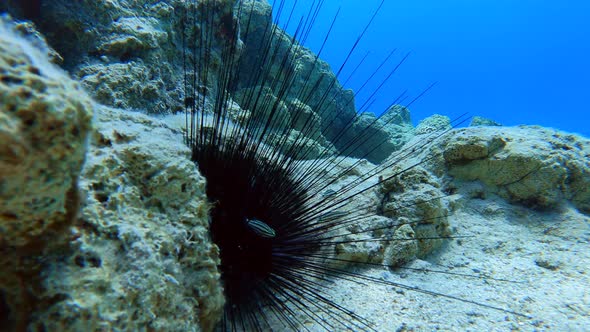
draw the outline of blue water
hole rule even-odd
[[[416,96],[432,82],[438,82],[435,88],[410,107],[414,123],[434,113],[455,117],[465,112],[492,119],[505,125],[536,124],[590,136],[590,0],[414,0],[410,1],[386,0],[383,6],[340,77],[343,82],[367,51],[372,52],[361,69],[345,86],[357,90],[393,48],[397,48],[397,56],[386,70],[381,70],[376,82],[357,95],[357,109],[369,100],[372,112],[379,114],[402,92],[407,89],[410,96]],[[337,72],[354,42],[364,28],[381,0],[327,0],[305,45],[318,52],[326,32],[337,10],[342,8],[322,56]],[[407,52],[411,53],[409,58],[377,95],[378,99],[371,103],[370,94],[379,84],[381,79]],[[296,17],[303,15],[312,0],[299,0]],[[292,33],[295,29],[292,23],[287,30]],[[294,0],[286,0],[288,7]]]

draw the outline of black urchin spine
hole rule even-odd
[[[314,91],[325,85],[329,92],[337,83],[336,79],[311,79],[311,72],[303,76],[303,83],[296,86],[295,54],[302,48],[301,43],[310,34],[323,1],[314,1],[307,15],[297,20],[283,1],[277,1],[278,13],[285,12],[289,22],[295,22],[297,28],[286,49],[278,47],[278,18],[260,30],[253,31],[255,1],[237,1],[235,5],[228,1],[203,0],[192,2],[190,9],[182,14],[185,76],[186,140],[192,151],[192,158],[207,180],[207,194],[212,204],[210,229],[213,240],[220,248],[221,270],[227,302],[221,328],[225,331],[254,331],[271,330],[282,324],[278,329],[306,330],[303,319],[311,320],[326,330],[374,330],[370,322],[324,295],[324,284],[335,278],[389,285],[512,313],[502,308],[361,275],[332,263],[357,263],[334,257],[334,246],[355,242],[388,242],[396,240],[381,226],[347,233],[368,235],[363,239],[349,239],[337,232],[372,215],[376,212],[350,211],[345,208],[351,200],[421,164],[425,159],[396,173],[370,183],[379,173],[410,157],[447,132],[433,133],[400,151],[384,163],[375,166],[352,182],[337,190],[330,189],[340,178],[362,163],[362,158],[345,166],[345,159],[372,139],[371,130],[383,125],[374,120],[352,138],[347,135],[359,115],[346,118],[341,107],[319,131],[311,126],[313,118],[301,108],[291,112],[292,121],[304,124],[294,137],[290,137],[291,127],[281,112],[289,96],[294,96],[301,104],[314,105],[316,113],[325,116],[336,99],[327,93],[312,101]],[[340,130],[332,135],[331,141],[339,145],[339,154],[326,147],[313,158],[305,139],[325,134],[335,121],[343,118],[344,122]],[[253,66],[244,70],[246,64],[241,56],[243,43],[255,34],[262,34],[259,54]],[[391,69],[373,94],[377,93],[407,58],[407,53]],[[356,49],[355,43],[337,74],[337,78]],[[392,57],[393,51],[374,72],[382,71]],[[407,101],[407,96],[403,92],[392,104]],[[432,85],[406,104],[411,105],[430,89]],[[359,41],[381,7],[380,5],[359,37]],[[439,236],[412,240],[447,239],[455,237]],[[375,142],[366,157],[385,142]],[[414,225],[430,222],[423,219],[405,223]],[[370,237],[373,231],[384,231],[382,237]],[[336,16],[324,40],[325,45],[335,21]],[[238,84],[246,90],[237,96]],[[319,53],[314,60],[314,68],[319,60]],[[368,100],[360,109],[371,106]],[[465,121],[462,115],[454,123]],[[354,103],[354,95],[346,103]],[[384,265],[367,262],[366,265]],[[304,164],[300,160],[312,159]]]

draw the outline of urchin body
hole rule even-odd
[[[232,146],[231,141],[224,144],[215,146],[207,144],[194,148],[193,159],[208,182],[207,195],[212,203],[210,231],[213,241],[220,247],[221,271],[228,305],[241,308],[242,314],[255,315],[261,304],[256,301],[266,298],[272,293],[273,283],[281,282],[304,283],[299,279],[291,279],[291,271],[303,266],[308,259],[306,256],[311,254],[319,248],[314,236],[304,236],[308,222],[301,218],[304,213],[308,196],[306,192],[287,172],[277,160],[261,158],[257,153],[256,147],[236,144]]]

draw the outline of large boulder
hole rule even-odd
[[[109,329],[123,330],[210,331],[220,319],[224,302],[217,266],[219,262],[218,251],[208,235],[208,204],[205,192],[205,181],[190,158],[190,151],[183,143],[182,133],[147,115],[103,107],[91,101],[77,83],[48,62],[49,49],[32,34],[27,38],[19,36],[12,30],[31,31],[28,25],[9,25],[2,23],[0,31],[0,330],[94,331]]]
[[[201,12],[201,8],[194,11],[192,1],[171,0],[166,2],[115,0],[77,1],[10,1],[6,4],[0,4],[0,10],[7,10],[16,17],[33,21],[43,33],[49,43],[62,57],[62,65],[74,78],[78,79],[94,99],[106,105],[119,108],[141,110],[151,114],[169,114],[184,110],[184,93],[183,78],[183,44],[193,40],[192,28],[200,29],[202,25],[199,19],[183,19],[183,14]],[[215,20],[220,23],[235,2],[230,0],[207,0],[210,11],[216,13]],[[227,42],[227,36],[216,34],[211,44],[213,62],[220,63],[220,45]],[[210,70],[209,82],[216,81],[216,70]],[[199,61],[191,58],[186,61]],[[217,27],[222,23],[212,25]]]
[[[105,329],[136,330],[147,328],[165,331],[211,331],[220,318],[224,302],[217,266],[219,262],[218,251],[208,235],[208,204],[205,192],[205,181],[190,158],[190,150],[182,144],[182,135],[161,122],[145,115],[97,106],[95,124],[87,159],[81,175],[80,186],[83,199],[81,212],[71,232],[72,238],[67,246],[56,252],[47,253],[35,297],[53,300],[37,306],[29,318],[29,328],[50,330],[89,331]]]
[[[411,122],[409,109],[400,105],[392,105],[385,113],[378,118],[371,113],[364,113],[357,117],[353,126],[353,130],[358,136],[351,141],[352,143],[348,148],[342,151],[343,154],[350,154],[356,157],[365,158],[371,162],[376,164],[381,163],[387,159],[392,153],[401,149],[414,135],[414,128]]]
[[[457,186],[465,182],[477,181],[485,185],[485,191],[497,194],[511,202],[518,203],[537,209],[553,209],[568,200],[581,211],[590,213],[590,140],[583,137],[550,129],[534,126],[521,126],[519,127],[490,127],[468,128],[456,130],[440,140],[440,146],[448,174],[454,177]]]
[[[79,200],[77,190],[78,179],[84,158],[92,113],[90,100],[78,84],[67,77],[65,73],[48,62],[48,54],[52,52],[46,47],[39,49],[24,37],[16,34],[12,29],[29,30],[26,25],[13,26],[0,20],[0,215],[0,245],[17,246],[29,245],[61,233],[64,228],[71,224],[77,212]],[[41,39],[33,42],[41,44]]]

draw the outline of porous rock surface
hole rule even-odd
[[[451,122],[449,117],[437,114],[431,116],[420,121],[418,125],[415,130],[416,135],[421,135],[428,134],[439,131],[443,131],[448,130],[452,128]]]
[[[328,167],[329,171],[315,170],[321,178],[336,179],[325,191],[335,193],[342,189],[351,189],[345,196],[358,192],[362,193],[348,200],[344,206],[326,209],[323,215],[326,222],[336,221],[346,227],[336,227],[333,235],[343,242],[335,245],[334,251],[335,265],[342,265],[342,262],[356,262],[378,264],[392,267],[396,267],[420,257],[424,257],[438,249],[444,243],[442,238],[451,235],[448,219],[451,209],[448,199],[443,196],[443,181],[421,166],[403,172],[402,176],[395,175],[418,161],[411,159],[406,159],[388,166],[376,176],[375,171],[377,166],[365,160],[352,158],[346,158],[337,161],[336,167]],[[331,197],[339,197],[321,193],[315,198],[329,204]],[[379,178],[387,178],[392,178],[379,184]],[[357,185],[359,178],[365,178],[363,182]],[[395,152],[390,159],[396,158]],[[304,168],[305,162],[299,165]]]
[[[6,9],[20,19],[32,20],[47,38],[49,42],[63,57],[62,66],[74,77],[79,80],[95,100],[106,105],[127,109],[139,109],[152,114],[168,114],[183,110],[183,86],[177,83],[183,81],[182,32],[182,13],[192,11],[191,2],[179,0],[157,1],[98,0],[96,1],[28,1],[24,2],[10,1]],[[224,12],[223,8],[230,8],[234,3],[230,0],[209,0],[210,11],[217,14],[215,20],[219,21]],[[212,40],[212,47],[217,50],[219,43]],[[36,11],[27,10],[36,5]],[[214,51],[212,57],[219,57]],[[191,22],[200,26],[199,22]],[[209,81],[215,81],[212,76]]]
[[[418,241],[393,241],[391,242],[407,255],[405,256],[395,253],[389,255],[388,265],[396,265],[407,262],[416,257],[424,257],[442,245],[443,238],[452,235],[449,226],[448,217],[451,212],[449,201],[443,191],[443,181],[421,166],[409,168],[411,164],[406,161],[396,164],[383,173],[384,178],[392,177],[382,184],[381,191],[384,195],[382,203],[384,215],[396,221],[398,234],[397,239],[411,238]],[[414,256],[406,256],[413,252]]]
[[[344,155],[352,153],[355,156],[364,158],[373,163],[381,163],[395,151],[400,150],[414,135],[415,130],[410,117],[410,111],[405,107],[398,105],[393,105],[382,115],[378,118],[372,113],[363,113],[355,119],[354,125],[358,130],[359,135],[354,140],[355,144],[348,148],[341,151]]]
[[[350,262],[364,262],[380,264],[384,258],[384,252],[389,242],[368,241],[366,240],[378,237],[386,238],[391,235],[390,227],[393,222],[388,218],[376,214],[378,209],[380,198],[376,190],[371,189],[347,201],[344,205],[340,204],[332,207],[338,199],[342,198],[338,193],[341,189],[353,188],[345,195],[350,195],[377,184],[377,177],[370,177],[362,183],[355,185],[360,177],[376,166],[366,160],[351,158],[345,158],[329,164],[327,168],[314,169],[314,176],[324,179],[335,180],[324,191],[315,196],[311,204],[316,204],[320,202],[331,207],[322,210],[318,217],[326,223],[337,223],[335,229],[331,231],[330,237],[335,237],[342,242],[334,245],[334,260],[329,260],[325,263],[341,267]],[[301,169],[306,169],[309,163],[313,163],[317,161],[299,163]]]
[[[474,116],[471,121],[469,125],[470,126],[502,126],[501,124],[491,119],[486,118],[478,116]]]
[[[583,213],[590,213],[590,140],[579,136],[537,126],[503,127],[456,128],[438,139],[436,132],[415,137],[382,164],[387,166],[379,175],[386,180],[375,190],[368,191],[349,203],[347,211],[364,210],[378,215],[346,228],[347,238],[356,240],[369,236],[373,238],[386,237],[401,240],[381,243],[365,242],[341,244],[336,249],[339,258],[354,261],[381,263],[391,266],[397,266],[417,258],[424,258],[442,245],[445,237],[454,236],[448,220],[453,214],[462,213],[465,200],[499,197],[510,204],[541,211],[559,212],[561,207],[570,204]],[[369,163],[359,163],[354,159],[347,159],[340,167],[355,165],[348,174],[353,178],[371,171],[376,166]],[[330,189],[336,190],[353,181],[344,177]],[[363,185],[368,186],[378,180],[372,178]],[[366,232],[372,229],[379,229],[379,232]],[[459,196],[449,195],[456,192]]]
[[[203,25],[198,21],[182,20],[184,13],[193,11],[191,2],[174,0],[164,2],[115,0],[76,2],[61,1],[37,3],[38,9],[12,1],[7,8],[16,14],[34,21],[63,58],[63,66],[84,85],[94,99],[103,104],[125,109],[140,109],[149,113],[168,114],[183,110],[183,86],[177,82],[183,82],[183,34],[187,45],[192,38],[190,30],[182,30],[190,25],[203,30]],[[268,85],[274,80],[283,81],[287,72],[293,70],[290,87],[282,98],[291,111],[307,108],[312,112],[305,112],[286,126],[294,131],[291,136],[305,137],[305,146],[314,146],[315,153],[306,158],[328,156],[337,149],[344,155],[367,159],[375,163],[381,162],[406,141],[408,130],[404,127],[389,130],[380,120],[368,129],[383,143],[375,150],[373,140],[362,140],[357,149],[346,149],[349,145],[367,126],[367,120],[361,117],[355,121],[356,111],[353,91],[342,87],[328,64],[304,47],[292,46],[292,38],[278,27],[271,36],[272,12],[269,2],[248,0],[243,2],[240,20],[242,36],[236,43],[241,66],[235,96],[240,96],[240,89],[252,89],[250,76],[257,74],[259,53],[267,41],[272,38],[271,48],[278,58],[289,57],[288,66],[281,65],[282,61],[275,61],[270,70]],[[216,93],[217,67],[221,62],[221,46],[230,35],[215,32],[211,41],[211,68],[208,72],[208,86],[212,98]],[[211,12],[215,13],[213,26],[223,26],[227,20],[227,12],[235,2],[228,0],[207,0],[199,3],[207,3]],[[253,112],[245,101],[236,100],[245,112]],[[311,125],[304,132],[297,126],[311,119]],[[301,90],[307,91],[301,99]],[[193,60],[189,51],[188,61]],[[250,28],[244,27],[250,21]]]
[[[143,108],[152,112],[162,112],[165,107],[174,107],[173,98],[179,98],[179,93],[172,84],[174,77],[172,65],[167,61],[170,54],[170,47],[159,47],[168,43],[173,10],[167,3],[149,4],[145,0],[132,5],[123,1],[100,0],[96,1],[72,2],[68,1],[43,2],[38,17],[24,17],[33,20],[48,39],[50,43],[62,56],[64,60],[63,65],[74,77],[78,79],[96,100],[107,105],[125,108]],[[152,65],[160,61],[158,66]]]
[[[183,147],[181,135],[153,118],[97,106],[96,121],[81,184],[81,211],[75,217],[74,227],[66,233],[68,241],[46,248],[44,255],[21,255],[22,251],[3,247],[0,280],[0,314],[11,317],[0,321],[0,330],[35,328],[53,330],[139,329],[147,326],[154,330],[209,330],[219,317],[223,300],[218,279],[216,250],[206,235],[206,207],[202,179],[188,160],[189,151]],[[393,155],[383,176],[393,175],[424,159],[422,164],[355,199],[347,209],[379,213],[342,231],[352,239],[366,229],[365,237],[402,239],[387,243],[361,242],[338,246],[335,251],[339,258],[397,266],[418,257],[418,269],[437,269],[428,255],[441,241],[413,241],[419,237],[452,235],[448,222],[466,233],[486,234],[482,246],[461,255],[466,246],[451,240],[446,265],[459,269],[467,267],[467,274],[493,271],[501,277],[515,273],[531,280],[530,285],[515,284],[529,292],[533,300],[515,301],[510,284],[502,284],[497,294],[505,294],[505,303],[515,303],[517,312],[536,313],[554,304],[533,291],[539,287],[565,289],[573,278],[583,285],[588,261],[559,256],[555,249],[571,255],[574,249],[585,254],[584,246],[571,247],[567,239],[580,236],[578,243],[587,244],[583,229],[570,236],[555,219],[562,219],[566,226],[571,214],[545,215],[543,211],[559,212],[559,206],[570,204],[589,213],[588,140],[576,136],[538,127],[514,128],[471,128],[452,131],[427,149],[413,149],[405,163],[396,163]],[[46,21],[54,23],[61,14],[65,24],[49,33],[67,32],[63,42],[75,42],[64,54],[64,64],[73,74],[80,73],[87,87],[103,102],[124,107],[142,107],[153,113],[181,107],[176,76],[161,75],[169,69],[161,54],[177,50],[164,42],[155,48],[149,46],[152,41],[163,41],[162,32],[178,31],[178,26],[169,29],[156,20],[169,16],[169,5],[163,2],[102,0],[94,2],[43,2],[69,5]],[[363,289],[347,297],[362,300],[358,310],[371,309],[364,316],[380,318],[395,312],[382,326],[384,331],[398,326],[400,330],[433,328],[489,330],[491,323],[514,329],[561,327],[583,327],[581,317],[588,317],[587,302],[563,303],[546,320],[520,322],[503,312],[496,318],[471,306],[457,319],[449,319],[446,301],[442,310],[429,297],[423,304],[413,304],[414,293],[407,297],[400,291],[382,303],[393,292],[381,290],[369,303],[362,299],[368,285],[361,285]],[[455,279],[428,273],[427,289],[439,284],[445,293],[472,287],[470,282],[446,289]],[[362,161],[330,189],[339,190],[375,167]],[[438,131],[450,128],[441,118],[420,130],[420,136],[406,144],[406,148]],[[79,6],[90,6],[87,11],[102,17],[86,21],[97,30],[86,30],[79,14]],[[315,113],[314,126],[343,126],[346,119],[323,120]],[[499,251],[503,262],[514,254],[511,271],[502,264],[493,265]],[[380,277],[397,281],[398,271],[378,271]],[[135,21],[138,8],[147,8],[154,16],[142,15]],[[547,229],[535,229],[533,223],[543,218]],[[533,251],[536,260],[524,260],[522,252]],[[562,313],[572,319],[572,326],[559,320]],[[140,102],[156,91],[153,103]],[[581,297],[577,286],[567,298]],[[307,54],[308,64],[301,63],[301,69],[310,64],[315,56]],[[548,278],[534,269],[564,278]],[[145,79],[149,84],[134,85],[137,79]],[[145,28],[124,30],[136,23]],[[577,261],[575,269],[568,269],[569,261]],[[444,195],[457,191],[460,198]],[[414,273],[409,279],[419,279],[422,274]],[[358,162],[348,159],[342,167]],[[363,185],[375,184],[376,176]],[[376,316],[375,306],[385,312]],[[543,245],[529,247],[532,240]],[[106,35],[104,28],[116,29]],[[536,238],[522,237],[532,232]],[[153,71],[161,65],[162,72]]]
[[[522,126],[518,127],[491,127],[469,128],[455,130],[441,139],[440,144],[431,151],[443,156],[444,165],[441,169],[446,168],[449,175],[453,177],[456,186],[461,186],[467,182],[479,182],[486,188],[475,194],[482,196],[491,193],[496,194],[511,202],[537,209],[555,209],[565,202],[570,202],[582,212],[590,213],[590,141],[583,137],[546,128],[534,126]]]
[[[590,320],[588,301],[584,292],[580,292],[588,282],[588,244],[590,160],[590,139],[538,126],[515,127],[476,127],[452,130],[440,138],[437,132],[416,136],[381,165],[388,166],[381,176],[387,177],[402,173],[383,182],[378,191],[368,191],[358,198],[359,204],[352,203],[352,211],[366,209],[381,200],[381,207],[367,225],[361,221],[348,232],[371,230],[375,227],[386,227],[385,235],[399,240],[381,246],[374,241],[340,245],[336,252],[346,259],[362,262],[381,263],[395,268],[389,270],[367,266],[354,271],[391,283],[387,291],[376,282],[362,284],[339,279],[326,292],[332,296],[351,299],[346,307],[373,320],[377,330],[430,330],[434,327],[443,330],[583,330]],[[452,295],[468,300],[444,300],[431,294],[421,295],[422,290]],[[412,240],[422,237],[448,237],[454,239],[419,241]],[[491,310],[473,303],[491,304],[507,310]],[[354,168],[362,173],[372,168],[366,164]],[[350,240],[364,239],[351,233]],[[429,251],[443,244],[443,250]],[[370,237],[379,238],[374,232]]]
[[[252,81],[250,76],[260,74],[252,68],[259,68],[260,50],[269,44],[271,52],[279,59],[286,58],[288,65],[284,66],[282,61],[275,61],[270,69],[268,85],[274,84],[273,80],[280,82],[290,80],[289,88],[282,99],[290,103],[302,104],[313,112],[311,115],[305,114],[299,117],[299,122],[306,121],[308,116],[312,116],[314,129],[306,132],[306,136],[318,142],[325,152],[313,156],[326,157],[334,146],[343,155],[359,158],[365,158],[374,163],[381,162],[405,143],[413,130],[411,123],[398,123],[397,127],[390,126],[392,118],[383,118],[375,121],[375,116],[368,113],[363,116],[357,117],[353,90],[343,88],[328,63],[320,59],[310,50],[298,44],[292,46],[292,37],[280,29],[272,30],[272,8],[266,1],[246,0],[243,4],[243,12],[241,17],[242,31],[249,31],[248,36],[243,36],[245,46],[241,58],[241,69],[244,73],[238,83],[238,89],[252,89],[247,84]],[[392,113],[405,112],[402,107],[396,105],[386,112]],[[237,100],[243,108],[248,109],[247,104]],[[358,139],[362,132],[367,139]],[[297,131],[296,120],[291,126]],[[383,142],[377,149],[375,142]],[[350,148],[351,142],[355,143],[354,148]],[[249,23],[250,27],[245,26]]]
[[[146,327],[154,330],[185,331],[211,330],[218,319],[223,305],[223,298],[217,270],[218,253],[208,236],[208,207],[205,194],[205,181],[189,158],[190,152],[182,143],[181,135],[158,121],[141,114],[125,112],[100,106],[97,110],[92,140],[80,183],[85,200],[68,250],[47,257],[51,263],[43,270],[42,297],[55,299],[51,305],[37,310],[32,318],[31,326],[53,330],[98,330],[109,328],[124,330],[138,330]]]
[[[208,205],[205,193],[205,181],[190,158],[190,151],[183,143],[182,135],[159,121],[142,114],[108,108],[91,102],[75,82],[47,62],[48,49],[38,49],[23,38],[15,36],[3,23],[0,39],[0,171],[2,181],[0,203],[0,331],[44,330],[49,331],[101,331],[105,330],[210,331],[219,319],[224,302],[217,269],[218,253],[208,234]],[[93,129],[89,124],[94,107]]]
[[[65,73],[49,64],[47,60],[48,48],[38,49],[29,41],[15,33],[14,29],[27,30],[26,26],[20,25],[14,26],[0,19],[0,208],[0,246],[23,246],[42,239],[68,226],[76,213],[78,197],[77,190],[77,179],[83,163],[92,112],[90,100],[77,83],[69,79]]]

